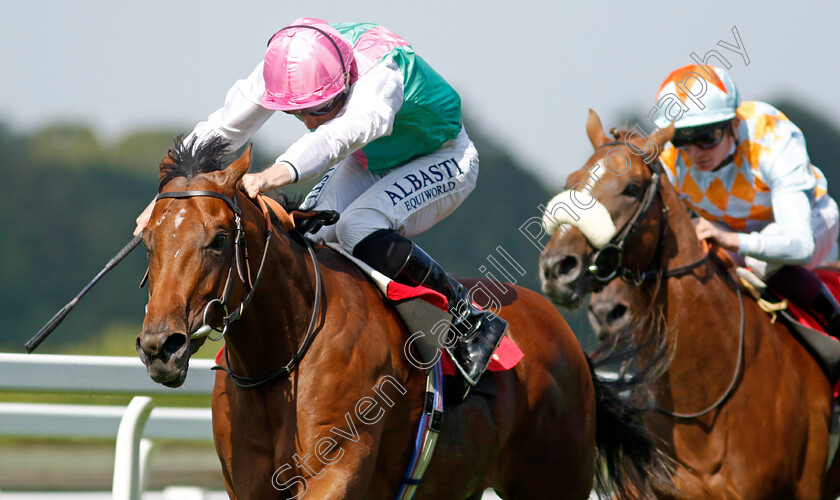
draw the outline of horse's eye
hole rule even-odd
[[[641,186],[634,183],[626,185],[622,193],[624,195],[633,197],[637,197],[641,190]]]
[[[217,251],[221,251],[224,247],[225,243],[227,239],[227,234],[223,233],[218,233],[213,239],[210,243],[208,247],[209,249]]]

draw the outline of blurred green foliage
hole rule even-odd
[[[3,267],[0,282],[0,315],[9,320],[0,341],[0,350],[21,353],[23,344],[68,301],[130,240],[137,216],[157,192],[158,166],[178,130],[141,130],[113,143],[105,143],[87,126],[80,124],[54,124],[27,134],[16,133],[0,122],[0,162],[6,187],[0,201],[0,261]],[[555,194],[526,170],[520,161],[502,147],[498,139],[484,135],[477,126],[466,123],[479,151],[481,160],[478,188],[454,214],[415,239],[451,273],[466,276],[482,275],[481,265],[498,275],[487,259],[501,247],[527,272],[523,277],[508,264],[506,270],[521,285],[539,291],[537,268],[538,251],[518,230],[530,217],[541,216],[537,207]],[[37,351],[43,353],[134,355],[134,338],[141,327],[147,291],[137,288],[145,269],[145,256],[142,247],[132,253],[92,289]],[[254,144],[255,165],[268,165],[277,152]],[[583,338],[590,334],[583,314],[564,313]],[[289,194],[305,194],[316,180],[286,189]],[[207,349],[204,355],[213,355],[215,350]]]
[[[69,300],[130,240],[136,217],[157,192],[157,167],[178,130],[141,130],[113,143],[103,143],[89,127],[79,124],[54,124],[27,134],[16,133],[0,121],[0,163],[5,188],[0,200],[0,315],[7,323],[0,341],[0,350],[21,353],[23,343]],[[467,119],[467,127],[480,153],[480,175],[477,189],[454,214],[414,239],[452,274],[475,277],[488,272],[501,277],[488,258],[494,257],[520,285],[539,291],[537,268],[538,251],[518,229],[532,217],[540,217],[538,206],[552,197],[561,186],[545,186],[497,138],[488,135]],[[147,291],[137,287],[146,267],[142,247],[128,257],[92,289],[37,352],[71,352],[81,354],[134,355],[134,338],[141,327]],[[804,131],[812,161],[825,172],[832,197],[840,198],[840,170],[834,167],[840,133],[825,117],[788,99],[773,103]],[[587,351],[595,345],[583,309],[563,312]],[[255,165],[268,165],[277,152],[254,144]],[[498,256],[500,247],[527,273],[523,276]],[[304,195],[317,179],[285,190],[290,194]],[[215,348],[199,352],[207,357],[215,353]],[[631,115],[625,123],[641,123]]]

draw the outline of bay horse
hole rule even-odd
[[[313,244],[293,227],[295,217],[309,217],[287,203],[273,219],[240,189],[240,180],[250,166],[250,147],[228,166],[224,165],[227,143],[217,138],[195,145],[178,137],[161,164],[159,194],[143,238],[148,254],[149,301],[142,329],[135,345],[153,381],[175,388],[185,383],[189,358],[207,339],[194,334],[211,326],[223,328],[225,345],[212,397],[214,439],[228,495],[234,499],[302,498],[335,499],[392,499],[400,487],[413,450],[414,436],[424,406],[426,373],[410,365],[403,350],[410,333],[376,286],[354,265],[329,247]],[[504,292],[496,295],[513,338],[526,356],[514,369],[494,374],[497,396],[472,395],[460,404],[445,409],[437,447],[416,498],[433,499],[478,499],[487,487],[507,499],[588,498],[596,475],[599,488],[641,493],[664,473],[649,435],[594,370],[559,311],[540,294],[521,287],[494,283]],[[609,479],[602,479],[596,457],[596,446],[608,466]],[[628,469],[622,458],[629,458],[635,468]]]
[[[826,476],[829,424],[832,405],[832,389],[820,366],[779,322],[771,323],[754,301],[743,298],[740,288],[697,239],[690,217],[658,161],[658,153],[673,134],[673,127],[650,137],[626,131],[614,132],[615,140],[608,138],[597,115],[591,109],[586,129],[595,151],[582,168],[568,176],[565,206],[555,206],[552,214],[561,225],[539,256],[543,292],[559,305],[574,307],[604,282],[619,277],[630,282],[635,328],[634,340],[640,347],[637,364],[645,365],[656,344],[663,343],[669,353],[653,386],[653,411],[646,412],[646,424],[663,441],[666,452],[678,462],[672,477],[680,495],[659,491],[661,498],[819,499],[836,497],[836,462]]]

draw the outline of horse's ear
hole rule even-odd
[[[662,151],[664,145],[668,142],[673,138],[675,128],[672,122],[663,132],[661,136],[657,133],[651,133],[649,137],[652,137],[656,143],[658,151]]]
[[[589,109],[589,114],[586,127],[587,134],[594,148],[596,149],[603,144],[609,142],[609,139],[605,133],[600,119],[596,113],[591,109]]]
[[[225,170],[226,177],[225,178],[225,185],[232,186],[236,186],[241,179],[248,171],[251,163],[252,153],[252,144],[248,144],[248,145],[240,157],[230,164]]]
[[[172,147],[167,152],[167,153],[161,161],[159,167],[159,182],[158,189],[162,190],[165,185],[173,178],[173,171],[175,168],[175,162],[173,157],[175,153]]]

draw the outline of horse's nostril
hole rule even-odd
[[[186,341],[186,335],[178,334],[173,334],[168,337],[164,343],[163,348],[163,355],[167,358],[177,352],[185,345]]]
[[[577,266],[577,258],[570,256],[566,256],[557,262],[553,267],[553,272],[555,277],[559,277],[567,274],[574,270]]]
[[[141,360],[145,364],[147,364],[147,360],[148,360],[147,356],[146,351],[141,341],[141,340],[140,336],[138,336],[135,343],[136,345],[136,350]]]
[[[627,311],[627,307],[622,304],[618,304],[612,309],[610,311],[607,318],[608,322],[611,323],[621,318],[625,315]]]

